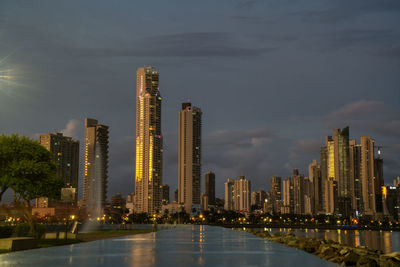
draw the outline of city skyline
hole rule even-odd
[[[251,180],[253,190],[269,187],[268,177],[275,174],[286,177],[294,167],[304,174],[313,158],[318,158],[325,136],[335,128],[350,126],[353,136],[371,136],[383,149],[385,183],[390,183],[400,173],[399,144],[399,105],[398,50],[395,45],[399,38],[397,23],[400,9],[397,1],[387,1],[380,5],[371,0],[346,3],[335,1],[308,1],[301,3],[251,1],[207,2],[213,6],[212,10],[204,3],[186,3],[176,10],[166,3],[160,2],[156,8],[148,3],[124,3],[116,7],[105,1],[96,1],[96,5],[87,4],[85,9],[70,3],[57,4],[50,1],[43,5],[24,4],[4,0],[0,4],[2,42],[0,46],[0,124],[4,134],[19,133],[37,139],[37,133],[61,132],[84,143],[84,117],[95,117],[110,127],[110,195],[120,192],[124,195],[132,193],[134,172],[135,122],[134,91],[136,67],[146,65],[156,66],[163,74],[163,93],[164,173],[163,184],[169,184],[172,192],[177,188],[178,166],[178,135],[176,115],[182,103],[189,98],[205,110],[203,133],[203,176],[209,169],[216,174],[217,197],[223,196],[223,182],[226,178],[244,175]],[[142,16],[138,10],[151,10],[155,15],[152,19]],[[80,165],[79,192],[83,192],[83,165]],[[82,144],[80,154],[84,155]]]

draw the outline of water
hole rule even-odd
[[[298,236],[304,237],[315,238],[322,238],[326,240],[332,240],[344,244],[356,247],[359,246],[365,246],[374,249],[380,250],[384,252],[384,253],[388,253],[400,251],[400,232],[380,231],[356,230],[329,230],[307,229],[274,228],[268,228],[266,229],[272,233],[278,232],[287,233],[291,232]]]
[[[265,240],[244,231],[237,231],[220,227],[191,225],[186,226],[179,226],[173,229],[163,230],[154,233],[137,235],[77,244],[66,246],[24,251],[0,255],[1,266],[117,266],[163,267],[196,266],[284,266],[337,266],[336,264],[328,262],[305,252]]]

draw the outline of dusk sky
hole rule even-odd
[[[80,140],[82,149],[84,144],[84,117],[91,117],[110,127],[109,180],[109,196],[119,192],[125,195],[134,191],[136,70],[144,65],[156,67],[160,73],[160,90],[162,97],[162,124],[164,139],[164,184],[170,184],[172,197],[178,181],[178,114],[182,102],[189,100],[203,111],[202,179],[208,170],[215,172],[217,197],[223,197],[223,184],[226,179],[245,175],[252,183],[252,190],[269,189],[270,175],[290,176],[294,167],[307,176],[309,163],[314,159],[319,160],[319,152],[326,135],[331,135],[334,128],[350,127],[350,137],[359,140],[361,135],[371,136],[383,149],[385,183],[391,183],[400,171],[400,0],[302,0],[250,0],[246,1],[226,0],[155,0],[143,1],[121,0],[64,1],[50,0],[30,1],[0,0],[0,134],[16,133],[37,139],[38,134],[59,131]],[[81,195],[83,186],[83,175],[79,179]]]

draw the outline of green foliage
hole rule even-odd
[[[40,239],[44,234],[46,230],[46,229],[45,225],[41,224],[34,224],[34,228],[32,232],[30,225],[27,223],[20,223],[14,228],[13,235],[19,237],[32,236],[38,239]]]
[[[7,238],[12,236],[14,227],[10,226],[0,226],[0,238]]]
[[[14,229],[13,235],[19,237],[29,236],[30,230],[30,225],[26,223],[19,223]]]
[[[17,135],[7,136],[3,134],[0,138],[0,191],[4,191],[9,187],[15,192],[17,196],[26,201],[29,201],[35,198],[43,196],[53,198],[59,198],[61,189],[63,182],[56,175],[56,165],[53,163],[51,153],[37,142],[32,140],[27,137],[21,137]]]

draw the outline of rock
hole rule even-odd
[[[340,250],[339,253],[342,257],[343,256],[347,254],[348,252],[349,254],[349,250],[350,249],[344,248]]]
[[[343,265],[346,266],[351,266],[356,265],[360,257],[360,255],[359,255],[353,251],[349,251],[344,257],[343,260]]]
[[[361,256],[357,262],[357,266],[362,267],[378,267],[377,261],[374,259],[370,257],[366,256]]]
[[[384,254],[384,256],[385,256],[394,258],[399,261],[400,261],[400,252],[392,252],[394,253]]]

